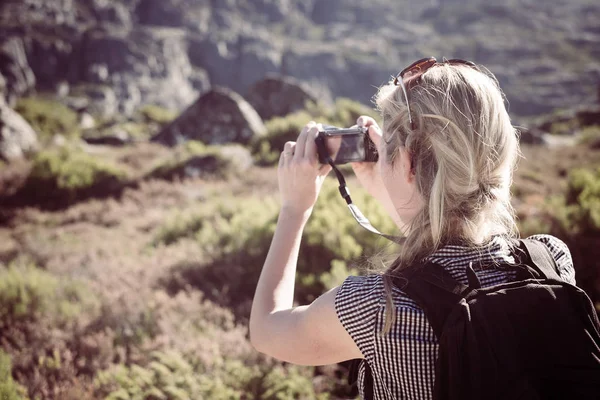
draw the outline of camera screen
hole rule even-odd
[[[327,147],[331,156],[336,164],[341,164],[356,161],[364,161],[365,157],[364,144],[364,134],[346,134],[348,135],[331,136],[327,138]]]

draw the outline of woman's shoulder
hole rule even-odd
[[[365,356],[373,353],[373,332],[375,331],[376,319],[385,302],[383,276],[375,274],[361,276],[351,276],[347,277],[338,290],[335,300],[335,308],[337,316],[341,323]]]
[[[348,276],[341,285],[336,296],[336,303],[341,302],[350,301],[354,302],[358,301],[374,303],[380,300],[383,296],[384,288],[383,276],[379,274],[367,274],[369,275],[353,276]]]
[[[562,279],[571,284],[575,284],[575,272],[571,254],[566,244],[560,239],[554,236],[547,234],[536,234],[526,238],[538,241],[544,244],[548,249],[556,262],[558,271]]]

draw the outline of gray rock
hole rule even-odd
[[[266,129],[261,118],[248,102],[238,94],[228,89],[217,87],[202,96],[171,123],[155,136],[152,140],[171,146],[190,140],[197,140],[209,144],[218,144],[233,143],[248,144],[256,135],[265,135]]]
[[[94,128],[96,126],[96,122],[92,115],[86,112],[83,112],[78,114],[78,122],[81,129],[86,130]]]
[[[0,45],[0,72],[4,77],[6,81],[6,93],[9,98],[20,97],[29,92],[35,87],[36,79],[33,72],[29,66],[22,39],[16,36],[12,36],[5,40]]]
[[[122,30],[104,31],[92,31],[87,34],[81,63],[84,74],[84,80],[109,85],[113,89],[118,103],[117,108],[128,116],[142,104],[156,104],[172,109],[182,109],[189,104],[197,97],[198,93],[190,79],[193,74],[193,69],[187,56],[187,47],[183,31],[172,29],[139,29],[131,31]]]
[[[0,72],[0,105],[5,104],[6,104],[7,100],[8,100],[6,90],[6,82],[2,74]]]
[[[107,0],[94,0],[94,8],[97,18],[103,23],[109,23],[121,26],[131,26],[131,15],[128,8],[124,4]]]
[[[88,99],[85,108],[86,111],[92,114],[106,118],[113,116],[117,113],[119,104],[113,88],[109,86],[99,85],[83,85],[73,88],[73,94],[78,98]]]
[[[297,80],[290,77],[286,77],[270,75],[251,86],[246,97],[248,101],[265,121],[275,116],[284,116],[290,113],[305,108],[306,102],[317,100],[303,84]]]
[[[27,122],[16,112],[4,104],[0,104],[0,158],[8,161],[23,158],[27,155],[36,151],[38,148],[37,134]]]
[[[282,69],[282,52],[277,39],[270,36],[264,28],[259,28],[251,32],[228,35],[216,35],[200,38],[194,37],[189,39],[188,56],[192,65],[206,70],[213,85],[226,86],[238,92],[245,92],[250,85],[263,78],[267,73],[280,73]]]
[[[520,136],[519,138],[521,143],[527,144],[540,145],[544,145],[548,143],[546,139],[549,135],[545,132],[537,128],[521,128],[520,131]]]
[[[93,145],[102,145],[115,146],[119,147],[124,146],[132,142],[132,139],[128,133],[123,130],[116,129],[111,132],[104,134],[83,135],[82,138],[86,143]]]
[[[185,9],[183,6],[184,0],[173,0],[168,2],[163,0],[140,0],[134,12],[139,22],[144,25],[168,26],[173,27],[179,27],[184,25],[185,17]]]

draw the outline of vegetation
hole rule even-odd
[[[176,118],[177,112],[156,105],[148,104],[141,107],[137,112],[142,118],[145,122],[149,122],[156,123],[160,125],[164,125],[170,122]]]
[[[248,318],[249,304],[254,292],[255,285],[271,242],[277,219],[278,205],[273,197],[258,199],[229,199],[215,198],[215,202],[206,203],[196,209],[174,214],[158,232],[154,243],[171,244],[182,238],[192,238],[207,256],[208,263],[184,261],[173,266],[173,271],[163,283],[170,292],[182,290],[189,284],[208,294],[211,300],[233,309],[239,318]],[[340,197],[335,183],[329,180],[325,185],[305,230],[299,258],[296,290],[298,301],[311,302],[327,288],[337,285],[349,274],[351,265],[355,263],[366,265],[366,257],[377,253],[384,244],[383,240],[375,235],[370,235],[350,217],[346,204]],[[395,232],[394,226],[379,205],[362,190],[355,190],[353,198],[374,225],[386,232]]]
[[[5,353],[4,351],[0,350],[0,399],[5,400],[26,400],[28,399],[25,388],[16,382],[14,380],[12,376],[12,365],[10,356]]]
[[[14,201],[18,201],[22,204],[27,204],[33,202],[42,206],[52,208],[65,206],[74,202],[94,195],[100,197],[114,193],[122,189],[126,183],[127,173],[116,165],[88,153],[76,146],[66,146],[41,151],[34,157],[28,178],[15,197]]]
[[[296,367],[259,355],[249,343],[247,327],[251,298],[276,225],[279,208],[275,168],[249,167],[237,163],[248,158],[247,149],[190,142],[171,150],[151,143],[134,143],[126,147],[89,153],[74,145],[46,149],[31,161],[30,170],[13,213],[5,214],[1,208],[0,242],[8,244],[0,250],[0,398],[15,399],[274,399],[337,399],[350,397],[343,366]],[[600,153],[594,150],[597,126],[578,125],[574,128],[583,132],[581,144],[566,148],[523,146],[524,159],[516,172],[515,195],[522,236],[546,231],[566,241],[576,262],[578,284],[586,290],[600,308],[600,273],[592,260],[599,259],[600,209]],[[304,233],[298,266],[295,301],[306,304],[326,290],[339,284],[347,275],[363,273],[371,255],[385,257],[396,250],[389,242],[369,233],[354,221],[338,192],[334,177],[328,177]],[[351,126],[366,107],[347,100],[340,100],[331,108],[308,104],[306,110],[266,122],[270,134],[252,145],[253,157],[264,165],[273,165],[286,141],[294,139],[309,119],[338,126]],[[377,203],[360,188],[351,174],[346,175],[355,202],[378,230],[393,234],[396,228]],[[172,116],[165,110],[152,106],[142,108],[132,120],[118,122],[141,127],[166,124]],[[136,182],[113,199],[106,196],[135,178]],[[47,203],[56,203],[58,211],[44,210]]]
[[[172,180],[176,178],[204,177],[202,178],[213,177],[219,179],[226,179],[242,171],[245,165],[244,161],[245,151],[241,146],[232,145],[228,146],[209,146],[197,141],[189,141],[182,144],[168,157],[164,160],[159,162],[147,175],[147,178],[155,178]]]
[[[38,134],[38,139],[43,143],[49,143],[54,135],[60,134],[69,139],[73,139],[78,137],[80,133],[79,123],[77,113],[66,106],[55,100],[41,96],[36,97],[28,97],[19,99],[16,105],[15,109],[32,127]]]

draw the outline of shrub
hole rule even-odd
[[[548,199],[543,209],[538,215],[532,216],[533,222],[526,221],[521,222],[530,233],[540,233],[532,231],[531,226],[541,229],[563,240],[569,248],[575,265],[577,284],[585,290],[596,304],[596,308],[600,314],[600,271],[596,267],[600,252],[598,245],[598,238],[600,234],[600,167],[594,170],[584,169],[573,170],[569,175],[567,191],[564,195]]]
[[[57,207],[67,205],[78,200],[93,196],[103,197],[123,189],[126,183],[127,174],[115,165],[97,158],[76,147],[63,147],[61,148],[42,151],[35,156],[30,174],[25,184],[16,195],[17,199],[25,203],[32,203],[44,206]]]
[[[172,242],[182,237],[194,238],[206,253],[211,255],[210,261],[203,263],[185,261],[173,266],[174,270],[164,283],[172,293],[182,289],[187,285],[195,286],[207,294],[211,300],[234,308],[238,317],[246,317],[258,277],[270,245],[276,224],[279,208],[274,198],[223,201],[220,197],[217,202],[209,202],[200,209],[176,214],[159,232],[155,242]],[[310,302],[324,291],[326,287],[340,283],[341,276],[353,271],[347,269],[347,263],[355,263],[360,259],[376,253],[386,240],[363,229],[351,216],[345,202],[340,198],[335,183],[330,180],[325,184],[305,230],[298,261],[297,287],[296,298],[301,302]],[[376,202],[363,191],[359,190],[353,194],[353,198],[374,225],[385,232],[395,232],[395,226]]]
[[[74,138],[79,136],[80,131],[77,113],[66,106],[55,100],[43,97],[26,97],[18,100],[15,109],[32,127],[38,134],[38,138],[42,143],[47,142],[56,134],[61,134],[68,138]]]
[[[178,352],[167,352],[154,352],[150,363],[146,366],[134,365],[130,366],[118,365],[107,371],[100,372],[95,381],[96,395],[103,396],[108,400],[133,399],[173,399],[205,399],[228,400],[251,399],[279,400],[298,399],[327,399],[326,395],[316,395],[311,380],[312,368],[288,367],[278,366],[270,369],[268,364],[261,366],[256,365],[248,366],[237,360],[228,360],[219,366],[210,370],[198,370]]]
[[[23,267],[10,266],[0,270],[0,326],[5,328],[19,322],[33,322],[44,316],[51,317],[57,326],[72,320],[84,310],[89,311],[89,307],[95,307],[96,303],[91,296],[87,293],[86,288],[81,282],[66,280],[60,280],[53,275],[30,265]]]
[[[86,352],[82,342],[86,341],[83,327],[96,316],[99,306],[98,300],[83,282],[71,279],[60,279],[46,271],[27,265],[12,265],[7,268],[0,269],[0,330],[4,349],[12,355],[14,376],[19,382],[26,383],[30,398],[53,398],[76,379],[89,372],[90,361],[87,357],[98,357],[97,353]]]
[[[279,153],[283,150],[284,146],[287,141],[295,141],[302,129],[307,123],[315,118],[305,111],[298,111],[283,117],[274,117],[265,123],[267,131],[266,135],[258,138],[250,144],[257,164],[262,165],[272,165],[276,163],[279,157]]]
[[[589,126],[582,129],[580,133],[580,137],[579,142],[584,145],[591,149],[600,149],[600,125],[592,125],[594,126]]]
[[[138,111],[139,115],[147,122],[151,122],[156,123],[160,125],[165,125],[173,120],[177,117],[177,112],[160,106],[151,104],[148,104],[141,107]]]
[[[247,156],[247,152],[241,147],[236,145],[222,146],[209,146],[197,141],[189,141],[179,146],[169,158],[160,162],[147,174],[146,178],[154,178],[171,180],[176,178],[195,177],[226,179],[236,174],[238,174],[252,162]]]
[[[10,356],[0,350],[0,399],[5,400],[28,400],[26,389],[13,380],[12,373],[12,365]]]
[[[568,183],[568,187],[565,200],[568,207],[568,218],[566,222],[568,231],[579,234],[596,235],[600,234],[600,167],[594,171],[581,169],[571,172]]]
[[[36,179],[53,181],[57,188],[69,191],[75,191],[84,189],[88,189],[104,180],[111,179],[121,180],[125,174],[115,166],[99,160],[81,150],[76,150],[73,148],[60,148],[62,149],[42,152],[35,158],[31,176]]]

